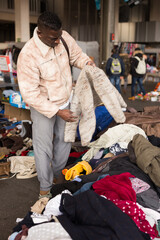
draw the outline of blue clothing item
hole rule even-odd
[[[15,240],[16,236],[20,233],[19,232],[15,232],[11,234],[9,238],[9,240]]]
[[[97,165],[99,165],[103,162],[105,162],[107,158],[104,158],[100,159],[91,159],[89,163],[91,166],[93,170],[97,167],[99,166]]]
[[[89,182],[84,184],[81,188],[74,193],[73,192],[73,196],[76,195],[77,195],[81,193],[90,189],[91,189],[92,184],[95,182],[94,180],[93,182]],[[101,180],[102,179],[110,174],[103,174],[99,176],[96,181]]]
[[[135,96],[135,87],[136,81],[138,83],[140,90],[143,94],[144,96],[146,94],[145,90],[143,86],[143,78],[141,77],[133,77],[132,75],[132,80],[131,91],[131,95],[134,96]]]
[[[120,62],[122,71],[120,74],[116,74],[116,76],[121,77],[119,76],[124,76],[125,70],[125,66],[123,61],[121,57],[117,54],[112,54],[110,58],[107,60],[106,69],[106,74],[107,74],[109,78],[113,76],[115,76],[115,74],[112,74],[111,71],[110,71],[113,58],[118,58]]]
[[[120,77],[116,75],[113,75],[109,77],[109,78],[111,82],[119,92],[120,94],[121,92],[120,81]]]
[[[7,130],[14,129],[17,125],[21,124],[21,121],[17,121],[19,122],[17,122],[10,124],[12,125],[6,126],[3,128]]]
[[[92,138],[92,142],[94,140],[93,138],[100,132],[102,131],[109,126],[109,125],[113,120],[113,118],[108,111],[105,106],[101,105],[103,106],[100,106],[96,107],[95,111],[96,121],[96,126],[95,131]],[[78,124],[77,131],[77,136],[80,141],[79,126]]]
[[[27,155],[28,156],[34,156],[34,151],[32,150],[28,152]]]

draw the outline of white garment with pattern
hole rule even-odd
[[[28,234],[28,238],[27,236],[26,240],[70,240],[71,238],[70,236],[62,226],[59,222],[52,222],[50,223],[45,223],[34,226],[29,229]]]

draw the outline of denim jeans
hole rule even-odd
[[[138,85],[140,90],[143,94],[144,96],[146,94],[145,90],[143,86],[143,78],[142,77],[138,78],[140,77],[132,77],[131,93],[132,96],[135,96],[135,89],[136,81]]]
[[[120,77],[115,75],[115,77],[113,74],[111,77],[110,75],[110,80],[111,82],[120,93],[121,93],[120,82]]]

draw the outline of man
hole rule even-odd
[[[124,65],[125,69],[124,74],[124,89],[123,90],[124,94],[126,94],[128,81],[128,76],[130,72],[130,59],[128,54],[126,53],[121,53],[120,56],[122,58]]]
[[[118,52],[118,48],[113,48],[112,51],[112,53],[111,57],[107,60],[106,69],[106,73],[108,76],[111,82],[117,89],[121,94],[121,78],[123,78],[124,73],[125,69],[123,61],[119,55]]]
[[[50,198],[51,196],[50,191],[54,178],[57,178],[61,171],[65,166],[67,162],[71,147],[71,143],[64,142],[64,134],[65,122],[71,122],[75,121],[76,117],[69,109],[69,104],[71,96],[72,86],[72,81],[70,65],[72,65],[81,69],[87,64],[90,65],[95,65],[88,56],[84,53],[82,51],[75,41],[67,32],[62,30],[62,23],[58,16],[50,12],[44,12],[39,16],[37,27],[34,31],[34,35],[24,46],[18,58],[17,70],[19,87],[24,101],[30,106],[31,113],[33,138],[33,145],[37,172],[40,185],[40,193],[39,198],[46,196]],[[64,41],[68,47],[69,53],[67,51]]]
[[[140,48],[136,48],[131,59],[131,73],[132,77],[131,94],[131,98],[128,99],[133,100],[135,100],[135,86],[137,82],[138,91],[139,93],[139,91],[143,93],[143,97],[146,93],[143,84],[143,80],[146,73],[146,65],[145,60],[143,56],[143,53]]]

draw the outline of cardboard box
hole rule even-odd
[[[5,110],[4,114],[8,116],[10,117],[8,118],[16,118],[18,122],[19,121],[24,120],[30,120],[31,122],[30,114],[30,110],[28,109],[19,108],[12,106],[8,103],[7,102],[3,102],[4,106],[4,110]]]

